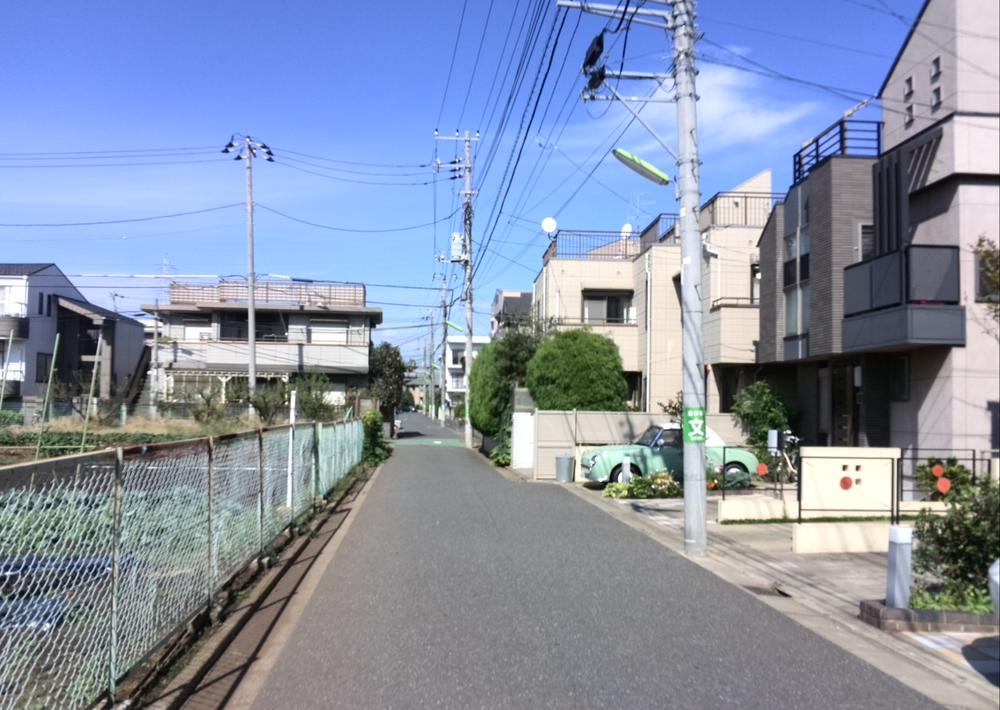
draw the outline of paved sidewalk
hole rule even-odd
[[[855,554],[797,554],[792,552],[792,523],[721,525],[714,522],[717,498],[710,497],[708,510],[710,554],[705,566],[716,568],[723,576],[759,594],[764,601],[785,609],[793,600],[855,632],[855,638],[845,638],[841,645],[855,653],[867,653],[874,659],[882,649],[927,667],[931,682],[919,689],[949,705],[995,707],[1000,703],[1000,637],[977,634],[932,632],[893,634],[876,629],[857,619],[861,600],[885,598],[886,555],[881,553]],[[602,498],[600,490],[574,485],[573,491],[608,510],[614,510],[657,530],[673,549],[682,550],[683,501],[678,499],[616,500]]]

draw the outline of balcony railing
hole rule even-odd
[[[320,283],[274,282],[264,281],[255,284],[255,301],[258,305],[266,303],[304,305],[321,307],[326,306],[365,306],[365,285],[353,283]],[[216,285],[208,285],[175,283],[170,286],[170,303],[246,303],[248,299],[248,288],[245,282],[223,281]]]
[[[623,238],[621,234],[616,232],[585,231],[567,231],[559,230],[551,241],[543,257],[545,264],[551,259],[587,260],[631,260],[640,253],[642,244],[637,232]]]
[[[959,271],[959,248],[952,246],[912,245],[903,250],[892,252],[846,267],[844,271],[844,317],[848,317],[905,304],[940,305],[957,305],[960,300]]]
[[[702,215],[708,218],[710,226],[742,226],[763,227],[769,218],[773,206],[783,198],[783,194],[771,193],[737,192],[723,192],[717,194],[710,199],[702,210]]]
[[[797,183],[806,178],[814,168],[829,157],[840,155],[863,156],[877,157],[881,151],[881,139],[882,123],[877,121],[849,120],[840,120],[822,132],[793,156],[793,181]]]

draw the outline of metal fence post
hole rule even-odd
[[[120,586],[120,566],[122,486],[123,450],[119,446],[115,451],[114,479],[113,490],[113,510],[111,584],[111,596],[109,654],[109,664],[108,691],[110,703],[114,705],[118,672],[117,666],[118,662],[117,654],[118,648],[118,598]]]
[[[265,475],[264,456],[263,429],[257,429],[258,451],[258,521],[259,543],[259,555],[263,558],[264,548],[264,479]]]
[[[321,472],[322,460],[321,451],[322,423],[314,422],[314,435],[313,458],[314,459],[313,474],[314,505],[318,504],[319,500],[322,496],[321,489]]]
[[[289,425],[286,482],[286,505],[289,511],[289,525],[291,525],[295,517],[295,504],[294,489],[295,481],[294,470],[295,448],[295,425],[294,422]]]
[[[798,523],[802,524],[803,488],[803,475],[804,467],[801,455],[799,458],[799,469],[796,477],[797,481],[796,482],[798,517]],[[782,484],[782,500],[784,506],[783,486]]]
[[[214,451],[215,446],[214,437],[209,436],[206,440],[207,444],[207,543],[208,579],[208,604],[211,605],[215,589],[216,566],[214,538],[213,497],[213,481]]]

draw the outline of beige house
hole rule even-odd
[[[639,233],[559,230],[543,256],[543,266],[533,285],[533,315],[542,322],[566,328],[587,327],[617,343],[630,389],[630,405],[645,412],[659,413],[681,390],[681,313],[679,295],[680,247],[675,215],[661,214]],[[729,191],[712,196],[701,208],[704,339],[709,414],[727,411],[726,406],[753,366],[758,327],[756,262],[757,240],[773,203],[770,171],[765,171]]]

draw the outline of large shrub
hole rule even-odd
[[[958,490],[946,499],[948,508],[944,515],[936,515],[928,511],[922,512],[915,523],[915,534],[917,541],[914,551],[914,569],[918,572],[931,575],[942,580],[946,591],[962,595],[971,590],[986,590],[988,582],[988,568],[1000,555],[1000,484],[988,478]]]
[[[474,428],[487,436],[497,436],[503,427],[505,410],[504,401],[510,398],[509,384],[499,375],[497,353],[500,341],[493,341],[485,346],[474,361],[469,377],[470,406],[469,415]]]
[[[332,420],[336,413],[336,407],[327,400],[329,388],[329,380],[326,375],[318,373],[311,373],[296,380],[293,387],[297,392],[298,407],[307,420],[323,422]]]
[[[526,384],[539,408],[549,410],[567,410],[616,411],[624,410],[628,389],[618,348],[610,339],[586,330],[570,330],[558,333],[542,341],[527,366]]]
[[[767,452],[767,435],[769,430],[785,431],[789,425],[788,410],[784,403],[771,388],[766,381],[760,380],[744,388],[736,394],[731,410],[738,417],[747,436],[747,442],[757,456],[762,459],[769,459]]]
[[[376,410],[368,410],[362,416],[362,421],[364,433],[363,452],[363,460],[365,464],[376,465],[385,460],[391,452],[385,441],[383,431],[383,419],[381,413]]]
[[[962,490],[970,486],[973,480],[972,472],[953,457],[943,460],[932,457],[924,464],[917,465],[916,478],[917,487],[922,491],[929,491],[928,496],[929,500],[945,500],[955,496]],[[938,488],[940,478],[946,478],[950,484],[950,489],[943,494]]]

